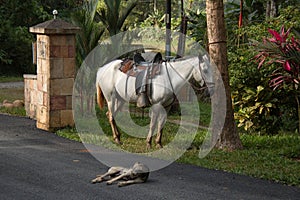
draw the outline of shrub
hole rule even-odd
[[[232,90],[235,113],[235,118],[239,126],[249,131],[253,130],[267,133],[274,134],[281,130],[295,131],[297,128],[297,104],[295,98],[285,98],[293,95],[292,91],[282,87],[274,92],[269,86],[269,81],[273,78],[269,75],[278,67],[275,63],[266,65],[258,71],[257,65],[252,58],[258,53],[251,44],[253,44],[253,40],[260,40],[268,36],[268,28],[275,29],[279,29],[283,24],[287,24],[287,27],[291,27],[298,31],[300,27],[299,23],[300,14],[298,6],[294,6],[293,9],[290,7],[280,10],[280,16],[261,23],[253,23],[243,27],[240,30],[236,29],[232,31],[236,37],[243,37],[243,39],[239,46],[234,42],[230,42],[228,57],[229,62],[230,82]]]
[[[289,28],[286,32],[283,25],[279,32],[271,29],[268,30],[273,37],[271,38],[264,39],[262,43],[257,43],[256,46],[259,53],[254,57],[258,63],[258,68],[260,68],[264,65],[268,65],[273,64],[277,68],[269,74],[271,74],[270,86],[275,90],[280,88],[285,91],[291,92],[295,98],[297,103],[298,117],[300,122],[300,106],[299,98],[300,92],[299,93],[300,71],[300,41],[294,37],[289,37],[290,31]],[[298,132],[300,130],[300,123],[299,124]]]

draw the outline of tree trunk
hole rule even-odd
[[[238,27],[241,28],[243,24],[243,0],[240,0],[240,11],[239,20]]]
[[[268,0],[266,6],[266,18],[269,19],[267,18],[272,18],[276,17],[277,13],[277,9],[276,2],[275,0]]]
[[[216,147],[229,150],[241,149],[242,145],[241,141],[237,132],[234,120],[234,114],[232,104],[231,95],[231,91],[229,83],[227,52],[226,31],[225,27],[224,10],[223,0],[206,0],[207,26],[209,50],[210,57],[217,67],[222,77],[223,83],[225,88],[226,98],[226,114],[224,126],[220,134]],[[217,99],[218,94],[214,94],[213,98]],[[216,87],[219,87],[217,83]],[[216,121],[212,123],[217,123]]]
[[[298,114],[298,132],[300,135],[300,104],[299,97],[296,93],[297,110]]]
[[[186,15],[185,16],[184,6],[184,2],[185,1],[181,0],[181,18],[180,33],[178,42],[177,55],[176,57],[179,58],[183,57],[185,52],[185,45],[187,29],[187,21],[188,19]]]

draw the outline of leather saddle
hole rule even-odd
[[[145,59],[141,56],[142,55],[138,53],[134,55],[133,60],[128,59],[122,62],[121,64],[120,71],[121,71],[129,76],[127,77],[136,77],[135,86],[135,90],[137,95],[139,96],[137,102],[137,106],[142,108],[146,107],[150,105],[149,97],[151,97],[151,79],[160,74],[161,68],[161,64],[163,61],[161,53],[157,53],[154,57],[152,61],[145,61]]]
[[[147,76],[149,78],[154,78],[155,76],[160,74],[161,68],[161,64],[163,61],[161,53],[157,53],[152,61],[145,61],[145,59],[141,56],[142,55],[138,53],[134,55],[133,59],[128,59],[124,60],[121,64],[121,67],[118,69],[129,76],[136,77],[140,76],[140,74],[145,72],[146,70],[149,72]]]

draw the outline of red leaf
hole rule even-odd
[[[264,58],[261,58],[259,64],[258,63],[258,68],[262,68],[261,67],[265,61],[266,57],[262,57]]]
[[[289,62],[287,60],[284,64],[284,69],[287,71],[291,71],[291,67]]]
[[[282,38],[280,34],[274,30],[270,29],[268,29],[269,32],[272,36],[273,34],[273,36],[276,40],[277,41],[282,42]]]

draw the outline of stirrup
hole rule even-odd
[[[142,94],[141,92],[138,96],[137,103],[137,107],[142,108],[143,108],[147,107],[151,105],[149,100],[148,97],[144,91]]]

